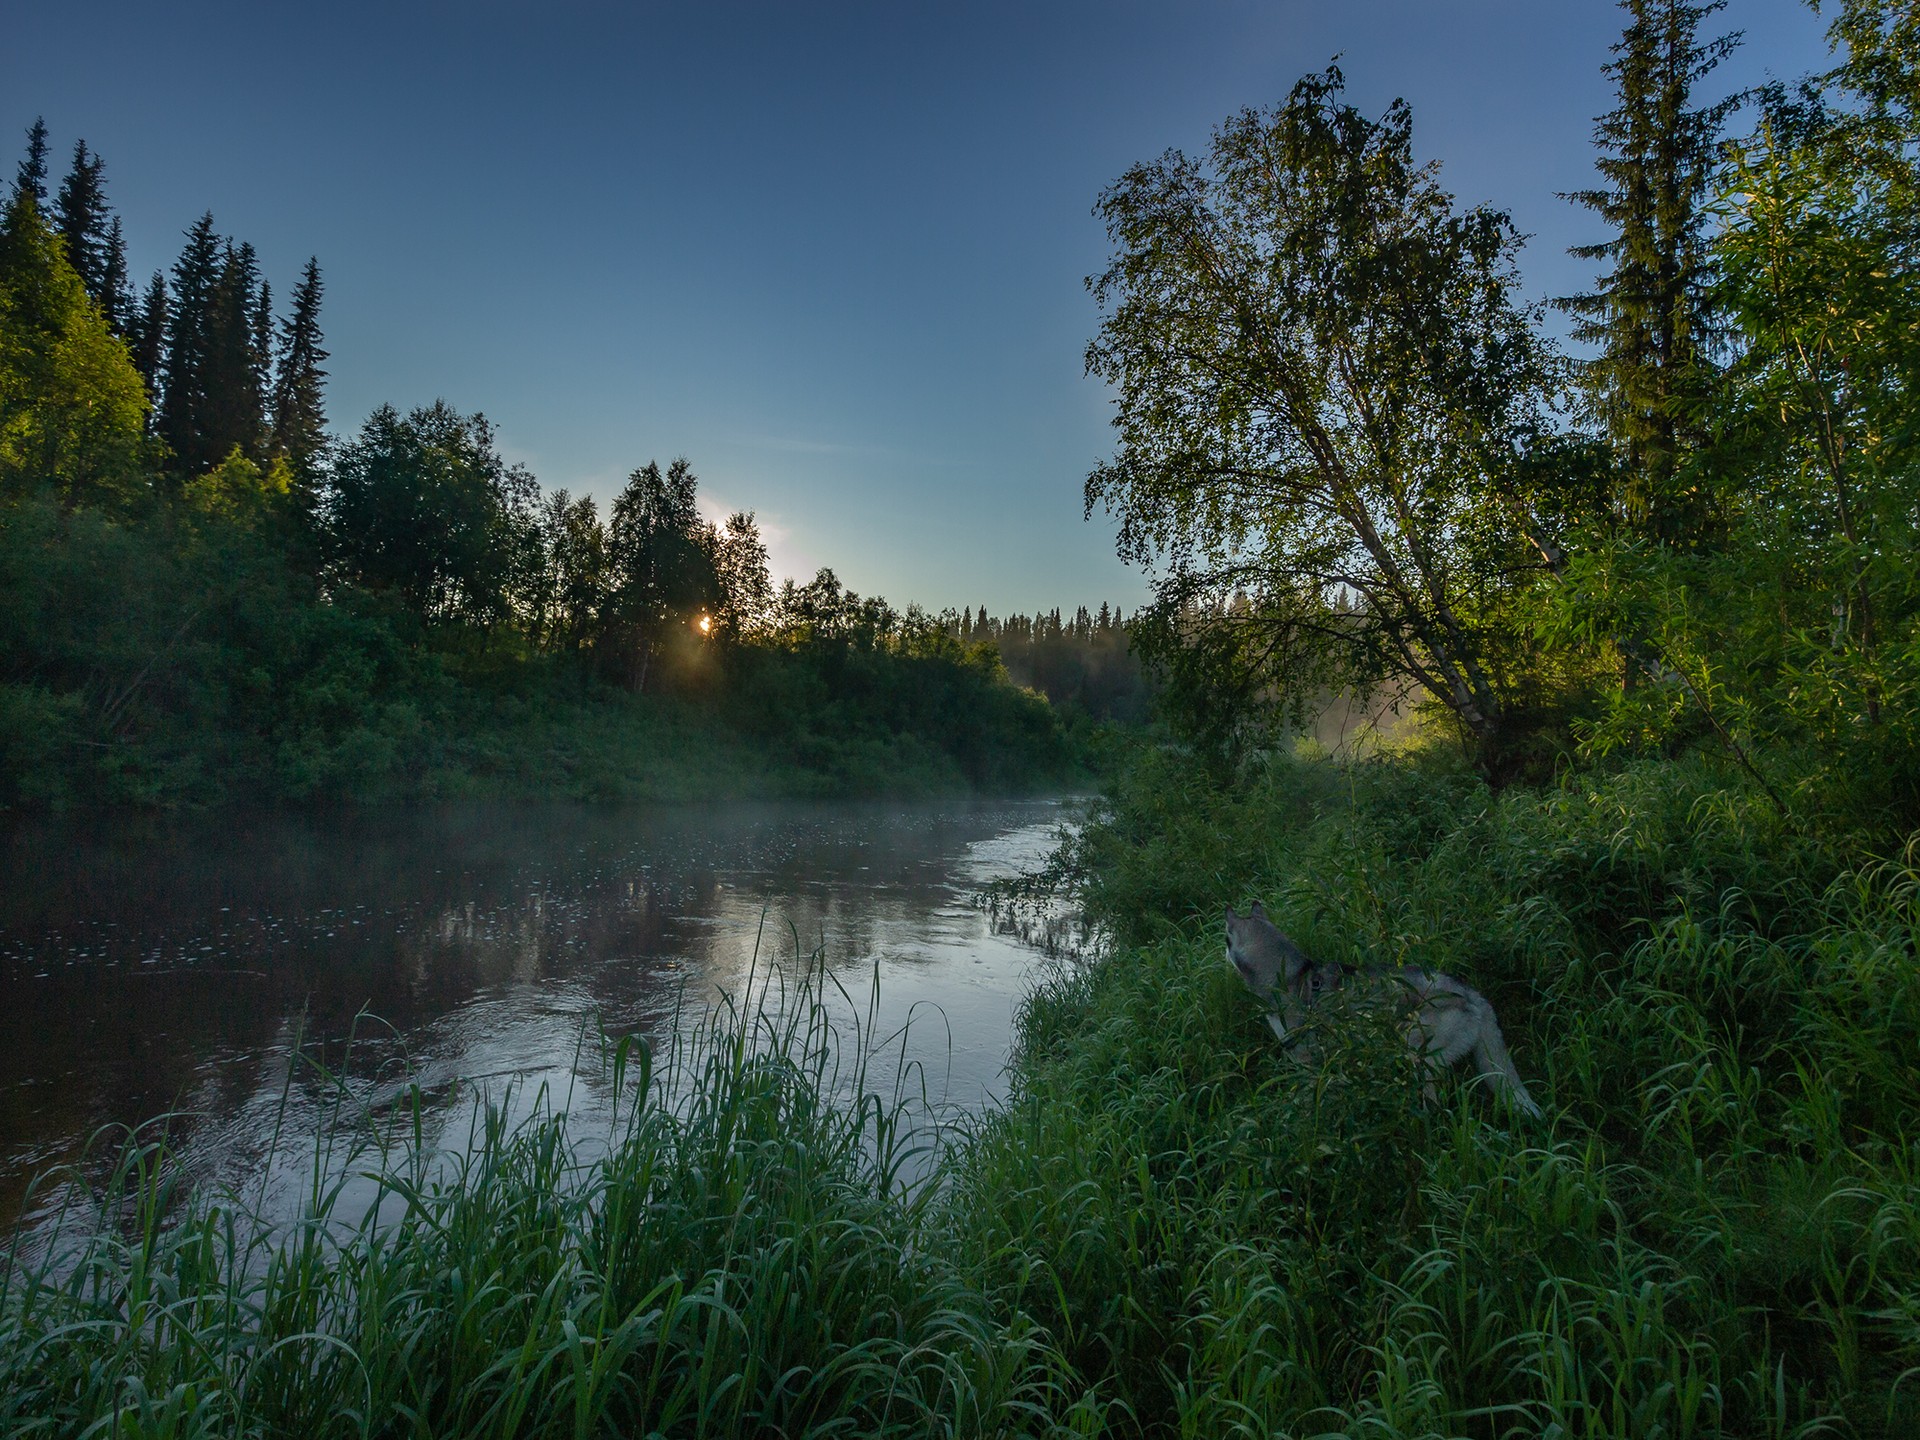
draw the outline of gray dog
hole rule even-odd
[[[1528,1115],[1541,1114],[1509,1057],[1491,1004],[1474,989],[1446,975],[1409,967],[1352,970],[1331,962],[1313,962],[1269,920],[1257,900],[1246,917],[1227,909],[1227,955],[1248,988],[1268,1003],[1279,1002],[1266,1018],[1284,1045],[1297,1054],[1311,1012],[1325,996],[1358,982],[1400,1010],[1405,1041],[1437,1071],[1471,1055],[1479,1073]]]

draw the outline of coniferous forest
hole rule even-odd
[[[6,567],[0,730],[9,803],[176,802],[252,785],[280,795],[445,793],[492,782],[618,793],[631,729],[724,775],[721,728],[798,774],[1012,783],[1052,773],[1105,720],[1102,792],[1044,872],[999,887],[997,918],[1066,899],[1086,922],[1021,1000],[1003,1101],[925,1136],[899,1092],[832,1101],[865,1036],[834,1038],[824,960],[775,1018],[725,1007],[688,1053],[609,1038],[598,1077],[625,1107],[610,1139],[577,1155],[563,1113],[488,1111],[452,1160],[383,1111],[364,1174],[375,1218],[344,1218],[319,1185],[299,1225],[260,1228],[233,1197],[183,1197],[163,1144],[129,1143],[53,1256],[13,1254],[0,1271],[0,1429],[40,1435],[777,1435],[1902,1440],[1920,1433],[1920,122],[1920,13],[1903,0],[1826,0],[1831,62],[1821,73],[1729,95],[1724,0],[1621,0],[1588,188],[1564,197],[1590,224],[1583,292],[1529,304],[1511,217],[1459,201],[1418,151],[1411,107],[1358,108],[1335,65],[1118,176],[1096,199],[1108,260],[1092,278],[1086,369],[1109,386],[1114,443],[1083,492],[1155,583],[1141,612],[900,614],[821,575],[775,591],[749,514],[702,525],[687,464],[638,469],[606,517],[502,463],[485,420],[439,405],[325,441],[321,272],[311,264],[282,317],[249,251],[201,223],[176,268],[134,298],[90,151],[56,190],[35,132],[0,251],[0,564]],[[1455,977],[1489,1002],[1537,1117],[1468,1072],[1429,1065],[1405,967]],[[1223,956],[1225,915],[1258,902],[1299,947],[1303,982],[1278,1026]],[[1335,758],[1295,739],[1330,695],[1400,721]]]

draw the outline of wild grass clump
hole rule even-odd
[[[620,1046],[604,1079],[621,1099],[614,1134],[582,1137],[549,1105],[514,1123],[500,1104],[479,1109],[466,1147],[436,1150],[415,1127],[362,1149],[352,1165],[330,1167],[293,1223],[268,1226],[236,1202],[184,1199],[173,1190],[174,1161],[162,1145],[132,1146],[84,1222],[29,1260],[19,1245],[0,1280],[0,1432],[10,1436],[664,1436],[999,1434],[1065,1408],[1042,1336],[991,1316],[945,1247],[929,1243],[931,1188],[907,1193],[899,1174],[919,1141],[903,1102],[869,1093],[856,1055],[847,1105],[843,1055],[812,987],[779,1018],[732,1009],[678,1056],[684,1069],[657,1073],[643,1044]],[[374,1204],[349,1220],[341,1196],[355,1173],[375,1185]]]
[[[1706,761],[1648,763],[1496,795],[1446,760],[1411,756],[1344,767],[1273,759],[1225,787],[1162,751],[1135,767],[1069,856],[1096,916],[1119,940],[1108,957],[1043,984],[1026,1008],[1013,1099],[964,1156],[960,1183],[997,1307],[1038,1319],[1126,1433],[1448,1436],[1920,1434],[1920,963],[1920,855],[1868,861],[1843,836],[1807,837]],[[1286,1060],[1221,955],[1221,909],[1258,897],[1311,952],[1353,964],[1420,964],[1459,975],[1488,994],[1547,1119],[1532,1123],[1464,1080],[1429,1107],[1395,1037],[1359,1026],[1317,1072]]]

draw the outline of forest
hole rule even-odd
[[[859,794],[1014,789],[1059,784],[1078,774],[1098,724],[1143,717],[1144,680],[1108,607],[1099,627],[1038,617],[986,624],[852,593],[830,570],[775,586],[753,513],[705,521],[687,460],[638,466],[605,511],[504,461],[491,423],[442,401],[404,414],[383,406],[343,438],[328,432],[322,269],[311,257],[281,312],[253,248],[200,217],[170,271],[130,284],[122,224],[107,201],[104,160],[80,140],[55,187],[45,125],[34,123],[0,225],[0,782],[0,807],[193,806],[240,800],[361,800],[489,794],[670,798],[712,794]],[[1002,665],[1001,629],[1019,657]]]
[[[398,1221],[328,1229],[326,1196],[294,1236],[262,1236],[214,1201],[172,1224],[162,1155],[131,1146],[66,1265],[0,1271],[0,1421],[36,1433],[213,1434],[813,1435],[1903,1439],[1920,1432],[1920,449],[1920,14],[1901,0],[1825,0],[1832,61],[1821,73],[1728,95],[1714,86],[1735,44],[1718,0],[1623,0],[1589,189],[1565,197],[1590,220],[1592,287],[1548,310],[1523,300],[1520,238],[1507,214],[1459,202],[1417,150],[1410,106],[1362,112],[1334,66],[1220,122],[1202,153],[1167,150],[1126,170],[1096,200],[1109,244],[1086,367],[1111,388],[1115,443],[1084,492],[1155,579],[1153,602],[1120,627],[1147,680],[1153,722],[1118,741],[1098,799],[1047,869],[995,893],[1011,909],[1070,896],[1093,937],[1041,966],[1019,1012],[1006,1101],[950,1127],[922,1185],[902,1181],[917,1141],[897,1101],[824,1102],[843,1059],[804,990],[778,1023],[728,1011],[691,1069],[623,1039],[606,1062],[629,1117],[611,1143],[570,1165],[564,1114],[490,1115],[482,1144],[449,1176],[403,1145],[370,1177]],[[172,575],[379,575],[298,603],[368,668],[338,681],[349,713],[373,704],[408,632],[464,616],[436,664],[475,694],[506,651],[512,577],[420,576],[398,555],[333,551],[317,569],[258,558],[323,543],[292,459],[232,454],[164,510],[165,552],[129,540],[128,458],[147,454],[139,379],[107,365],[94,408],[6,422],[6,465],[38,443],[72,480],[9,502],[10,535],[68,527],[90,573],[113,565],[164,614]],[[1223,913],[1257,900],[1308,954],[1349,976],[1413,966],[1458,977],[1490,1001],[1540,1117],[1417,1055],[1391,1005],[1326,1012],[1311,1055],[1289,1054],[1223,955]],[[787,649],[757,650],[769,686],[824,637],[868,635],[971,676],[1024,666],[1095,714],[1133,715],[1112,617],[898,616],[821,578],[765,598]],[[706,536],[673,527],[595,662],[693,687],[700,662],[667,576],[754,572],[747,519]],[[160,704],[130,642],[115,686],[10,680],[8,744],[84,735]],[[379,420],[343,446],[320,515],[423,431],[484,451],[476,423],[451,413]],[[1291,739],[1327,694],[1391,700],[1408,723],[1337,760]],[[26,290],[21,273],[67,274],[32,202],[15,195],[6,296],[58,294],[89,317],[77,277]],[[643,479],[627,513],[679,513],[674,470]],[[302,689],[270,712],[321,729],[324,699]],[[43,352],[81,368],[105,330]],[[513,662],[548,664],[564,620]],[[7,565],[56,553],[9,538]]]
[[[1847,4],[1832,22],[1842,66],[1825,79],[1703,102],[1697,95],[1737,37],[1709,40],[1698,27],[1719,6],[1640,6],[1609,67],[1619,104],[1596,125],[1598,185],[1566,198],[1592,213],[1593,288],[1557,302],[1577,349],[1554,343],[1542,308],[1521,301],[1520,238],[1506,214],[1457,204],[1413,151],[1411,112],[1402,104],[1373,119],[1347,105],[1337,68],[1303,79],[1283,106],[1230,118],[1201,158],[1175,152],[1128,172],[1100,198],[1114,258],[1090,283],[1103,315],[1087,364],[1115,389],[1118,447],[1087,481],[1087,503],[1117,518],[1123,553],[1161,566],[1155,601],[1135,636],[1172,674],[1170,702],[1197,742],[1227,761],[1259,740],[1263,719],[1326,688],[1388,686],[1419,698],[1493,786],[1548,777],[1564,757],[1715,749],[1800,825],[1868,818],[1902,833],[1920,804],[1914,725],[1920,559],[1914,499],[1914,21],[1895,6]]]

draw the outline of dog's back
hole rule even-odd
[[[1408,1044],[1437,1067],[1452,1065],[1471,1055],[1478,1071],[1529,1115],[1541,1113],[1511,1061],[1490,1002],[1477,991],[1450,976],[1413,967],[1381,968],[1352,973],[1331,962],[1314,962],[1268,919],[1257,900],[1245,917],[1227,909],[1227,956],[1249,989],[1276,1007],[1268,1021],[1282,1041],[1292,1043],[1310,1011],[1325,995],[1357,981],[1378,989],[1403,1011],[1403,1028]]]

